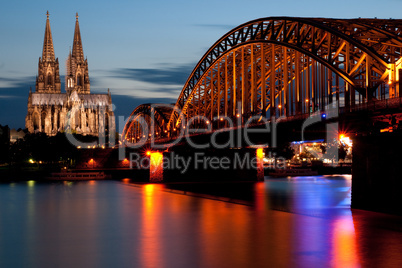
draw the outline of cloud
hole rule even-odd
[[[120,68],[109,71],[105,71],[97,70],[97,73],[91,79],[91,85],[98,87],[106,85],[111,89],[112,95],[123,95],[132,97],[137,99],[141,99],[148,103],[152,103],[156,99],[164,100],[164,99],[170,103],[175,101],[178,97],[195,64],[188,64],[174,65],[162,63],[154,68]]]
[[[17,96],[4,95],[0,95],[0,99],[3,99],[1,98],[6,99],[10,98],[14,98]]]
[[[171,66],[167,65],[163,67],[155,68],[121,68],[113,71],[114,76],[117,78],[129,79],[139,81],[157,84],[162,85],[183,85],[187,79],[195,65],[196,64],[185,64],[183,65]],[[164,63],[160,65],[165,65]]]
[[[8,125],[12,128],[23,128],[26,122],[24,122],[27,110],[27,106],[28,94],[30,86],[34,89],[35,81],[35,77],[29,77],[0,77],[0,124],[4,125]]]
[[[175,103],[188,77],[196,64],[180,64],[176,65],[161,63],[153,68],[121,68],[109,70],[93,70],[90,75],[91,83],[91,93],[106,93],[109,87],[112,95],[112,100],[116,107],[115,115],[117,120],[118,116],[128,117],[133,110],[139,105],[145,103]],[[35,76],[21,77],[12,76],[8,77],[0,76],[0,124],[7,124],[14,128],[24,127],[24,122],[27,110],[27,104],[29,88],[35,89]],[[61,75],[62,87],[62,92],[64,92],[64,77]]]
[[[12,88],[18,88],[25,87],[29,90],[29,86],[34,86],[36,80],[35,76],[12,77],[4,77],[0,76],[0,91],[0,95],[2,95],[4,89],[8,89],[9,90]]]

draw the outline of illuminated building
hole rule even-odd
[[[111,96],[109,89],[107,94],[90,94],[90,82],[88,70],[88,62],[84,55],[77,13],[72,51],[70,51],[67,61],[66,67],[66,74],[65,93],[61,93],[61,85],[59,71],[59,61],[55,56],[49,18],[49,13],[47,13],[47,18],[44,39],[42,56],[39,60],[36,82],[35,92],[30,91],[28,99],[28,110],[26,118],[26,127],[30,133],[43,132],[49,135],[54,135],[59,132],[64,131],[73,131],[78,134],[98,136],[99,133],[115,132],[115,121]]]

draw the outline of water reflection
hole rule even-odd
[[[261,183],[265,186],[265,191],[259,191],[270,199],[270,209],[285,211],[298,214],[303,214],[311,216],[325,217],[326,216],[330,217],[350,211],[351,191],[351,175],[343,176],[325,176],[303,177],[299,177],[276,179],[269,179]]]
[[[253,183],[211,184],[133,184],[128,179],[121,182],[103,181],[64,183],[35,183],[31,186],[27,183],[0,184],[0,267],[82,267],[314,267],[357,267],[372,264],[376,266],[401,267],[401,218],[381,214],[350,210],[350,177],[318,177],[291,179],[267,179],[263,182]]]
[[[161,267],[162,263],[161,262],[162,242],[160,241],[161,237],[160,230],[160,226],[164,222],[159,218],[160,214],[160,204],[159,199],[156,195],[155,191],[160,191],[163,187],[163,185],[152,184],[148,184],[143,186],[143,207],[142,220],[141,241],[141,251],[142,263],[143,267]]]
[[[350,215],[339,218],[334,221],[333,228],[333,257],[334,255],[333,267],[359,267],[359,261],[357,252],[356,247],[356,240],[355,229],[352,216],[350,213]]]

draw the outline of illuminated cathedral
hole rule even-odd
[[[90,94],[90,82],[88,70],[88,61],[84,56],[79,24],[78,19],[78,13],[76,17],[75,29],[72,49],[68,55],[66,67],[65,86],[65,92],[61,92],[61,84],[59,72],[59,61],[55,56],[49,18],[49,14],[47,11],[47,16],[42,55],[39,59],[38,68],[38,74],[36,80],[35,93],[30,90],[28,100],[28,110],[26,118],[26,127],[30,133],[44,132],[48,135],[54,135],[59,132],[70,132],[85,135],[89,135],[98,136],[103,133],[111,133],[115,131],[115,120],[110,91],[106,94]]]

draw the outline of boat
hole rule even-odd
[[[269,176],[276,177],[298,176],[313,176],[318,175],[318,172],[309,168],[288,168],[286,169],[276,169],[272,172],[269,173]]]
[[[96,180],[102,180],[108,178],[108,174],[107,176],[104,172],[59,172],[55,173],[51,173],[51,174],[47,179],[51,180],[72,181]]]

